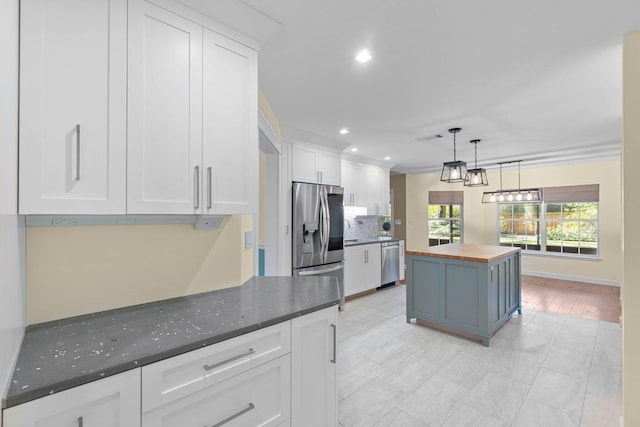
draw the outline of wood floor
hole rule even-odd
[[[599,320],[619,323],[621,314],[620,303],[620,287],[609,286],[522,275],[522,306],[523,310],[529,309],[534,310]]]

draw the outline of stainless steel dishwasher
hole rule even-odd
[[[390,242],[385,242],[381,243],[381,281],[382,285],[393,283],[398,280],[400,280],[400,250],[399,241],[394,241]]]

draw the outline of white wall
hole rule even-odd
[[[21,219],[17,214],[17,185],[18,67],[18,22],[19,0],[3,0],[0,4],[0,87],[0,395],[5,395],[15,359],[23,336],[25,323],[24,306],[24,228],[20,225]]]
[[[623,174],[624,227],[623,240],[624,269],[622,291],[623,361],[623,409],[625,426],[640,426],[640,407],[638,403],[640,396],[640,312],[635,304],[640,303],[640,247],[637,243],[640,239],[640,222],[637,217],[640,207],[640,193],[637,188],[640,177],[640,170],[637,164],[640,156],[640,31],[626,35],[624,42],[623,93]]]
[[[560,166],[521,168],[521,187],[546,187],[567,185],[600,184],[599,224],[600,228],[600,260],[592,260],[536,255],[523,255],[522,265],[523,273],[618,286],[621,280],[622,254],[620,245],[622,224],[621,219],[621,184],[619,159],[599,162]],[[407,250],[418,250],[427,247],[428,243],[427,207],[429,190],[464,190],[464,243],[471,243],[493,245],[497,244],[497,204],[481,204],[482,192],[499,189],[499,172],[489,172],[489,187],[468,188],[460,184],[447,184],[439,181],[439,174],[410,174],[406,176],[406,211],[407,231],[406,240]],[[503,188],[518,188],[517,168],[503,171]]]

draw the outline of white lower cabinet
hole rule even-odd
[[[381,247],[380,243],[373,243],[373,244],[350,246],[345,248],[344,253],[345,257],[344,264],[345,275],[344,273],[345,296],[349,296],[381,286]]]
[[[3,426],[8,427],[34,427],[38,426],[57,427],[83,426],[88,427],[133,427],[140,426],[140,369],[138,368],[48,396],[4,410],[3,415]]]
[[[338,305],[331,307],[151,364],[10,408],[3,411],[3,427],[128,427],[239,426],[337,426],[336,357],[336,328]]]
[[[142,414],[142,426],[147,427],[220,426],[227,425],[236,427],[277,426],[290,417],[290,379],[291,373],[289,353],[276,359],[232,377],[224,381],[149,412]]]
[[[338,310],[337,305],[292,320],[292,407],[291,422],[292,426],[318,427],[337,426],[336,361],[337,316]]]

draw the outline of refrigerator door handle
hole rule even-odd
[[[321,209],[320,207],[321,225],[320,239],[321,241],[321,258],[323,263],[326,262],[326,259],[328,248],[329,225],[327,220],[328,210],[328,201],[326,193],[326,189],[323,185],[319,194]]]
[[[330,272],[336,271],[344,268],[343,264],[324,269],[320,269],[304,271],[301,271],[297,273],[299,276],[303,276],[320,275],[325,273]]]
[[[326,222],[326,237],[325,254],[325,258],[327,257],[328,253],[329,240],[331,233],[330,226],[331,228],[331,216],[328,197],[328,193],[325,186],[324,191],[325,202],[326,212],[325,218]]]

